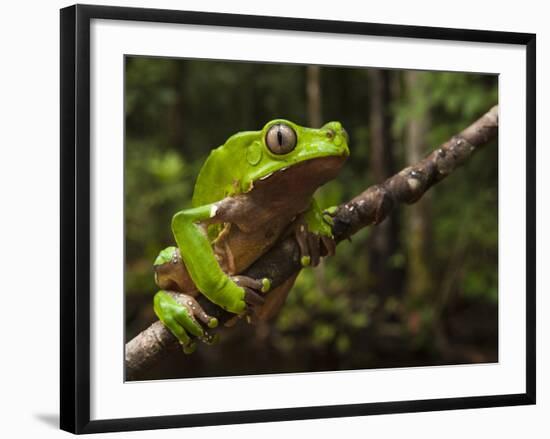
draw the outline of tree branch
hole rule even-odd
[[[362,228],[372,224],[378,224],[385,219],[395,206],[401,203],[412,204],[419,200],[430,187],[442,180],[468,159],[477,149],[496,137],[498,132],[498,106],[495,106],[478,120],[442,145],[417,164],[406,168],[382,183],[370,187],[350,201],[339,206],[334,216],[333,232],[337,242],[347,239]],[[179,348],[177,340],[158,320],[126,344],[125,367],[127,380],[139,379],[139,375],[161,359],[168,351]],[[281,284],[292,275],[301,269],[299,248],[294,238],[290,236],[276,246],[246,270],[245,274],[253,278],[270,277],[273,288]],[[235,315],[226,312],[209,301],[203,295],[197,299],[209,315],[217,317],[221,324]]]

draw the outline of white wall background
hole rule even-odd
[[[0,272],[5,288],[2,292],[0,383],[0,431],[3,437],[58,437],[67,434],[57,430],[58,408],[58,373],[59,199],[58,193],[59,93],[59,9],[70,1],[28,1],[3,3],[0,18],[0,195]],[[357,437],[390,438],[446,438],[520,437],[541,438],[550,437],[550,382],[548,378],[550,326],[543,316],[550,311],[544,292],[550,288],[550,279],[543,273],[550,260],[550,233],[542,227],[550,221],[550,209],[543,202],[550,188],[550,175],[543,176],[543,167],[550,161],[550,153],[541,146],[549,143],[548,121],[550,112],[543,102],[550,99],[550,88],[545,78],[550,78],[550,30],[544,2],[463,1],[445,4],[439,1],[412,1],[361,2],[350,0],[303,2],[282,0],[266,3],[250,0],[126,1],[91,1],[87,3],[227,12],[405,24],[486,29],[537,33],[538,121],[538,278],[538,404],[534,406],[413,414],[187,429],[102,435],[106,437],[197,437],[276,437],[308,435],[320,438],[353,434]]]

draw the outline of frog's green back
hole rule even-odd
[[[196,207],[215,202],[220,200],[228,196],[237,194],[242,191],[241,184],[242,176],[247,172],[248,164],[246,161],[246,150],[248,145],[260,136],[260,131],[248,131],[238,133],[230,137],[225,144],[211,151],[200,171],[195,184],[192,201],[192,206]]]

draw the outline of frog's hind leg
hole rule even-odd
[[[198,291],[189,274],[181,257],[180,251],[177,247],[171,246],[161,251],[155,260],[153,266],[155,277],[155,282],[160,289],[167,290],[171,290],[196,296]]]
[[[172,222],[172,229],[175,239],[188,272],[195,285],[208,299],[224,309],[235,314],[241,314],[247,312],[247,299],[251,295],[246,290],[235,283],[222,269],[216,257],[210,241],[203,228],[205,223],[214,224],[233,222],[234,216],[238,214],[238,209],[233,198],[228,197],[218,202],[181,211],[174,215]]]

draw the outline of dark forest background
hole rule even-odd
[[[128,341],[154,321],[152,299],[156,289],[151,264],[160,250],[173,243],[170,228],[172,214],[190,205],[195,177],[210,150],[224,143],[228,137],[239,131],[260,129],[268,121],[282,116],[304,126],[318,127],[329,120],[340,120],[350,135],[351,156],[339,177],[319,190],[317,196],[323,208],[341,203],[419,159],[487,111],[498,100],[498,79],[495,75],[170,59],[125,57],[125,127],[126,337]],[[498,150],[496,142],[482,149],[476,156],[412,206],[400,207],[380,225],[367,228],[338,246],[336,256],[323,262],[317,269],[303,269],[279,317],[270,325],[251,326],[243,322],[221,332],[221,342],[213,347],[200,344],[192,356],[177,352],[149,373],[146,378],[167,378],[472,363],[498,361]]]

